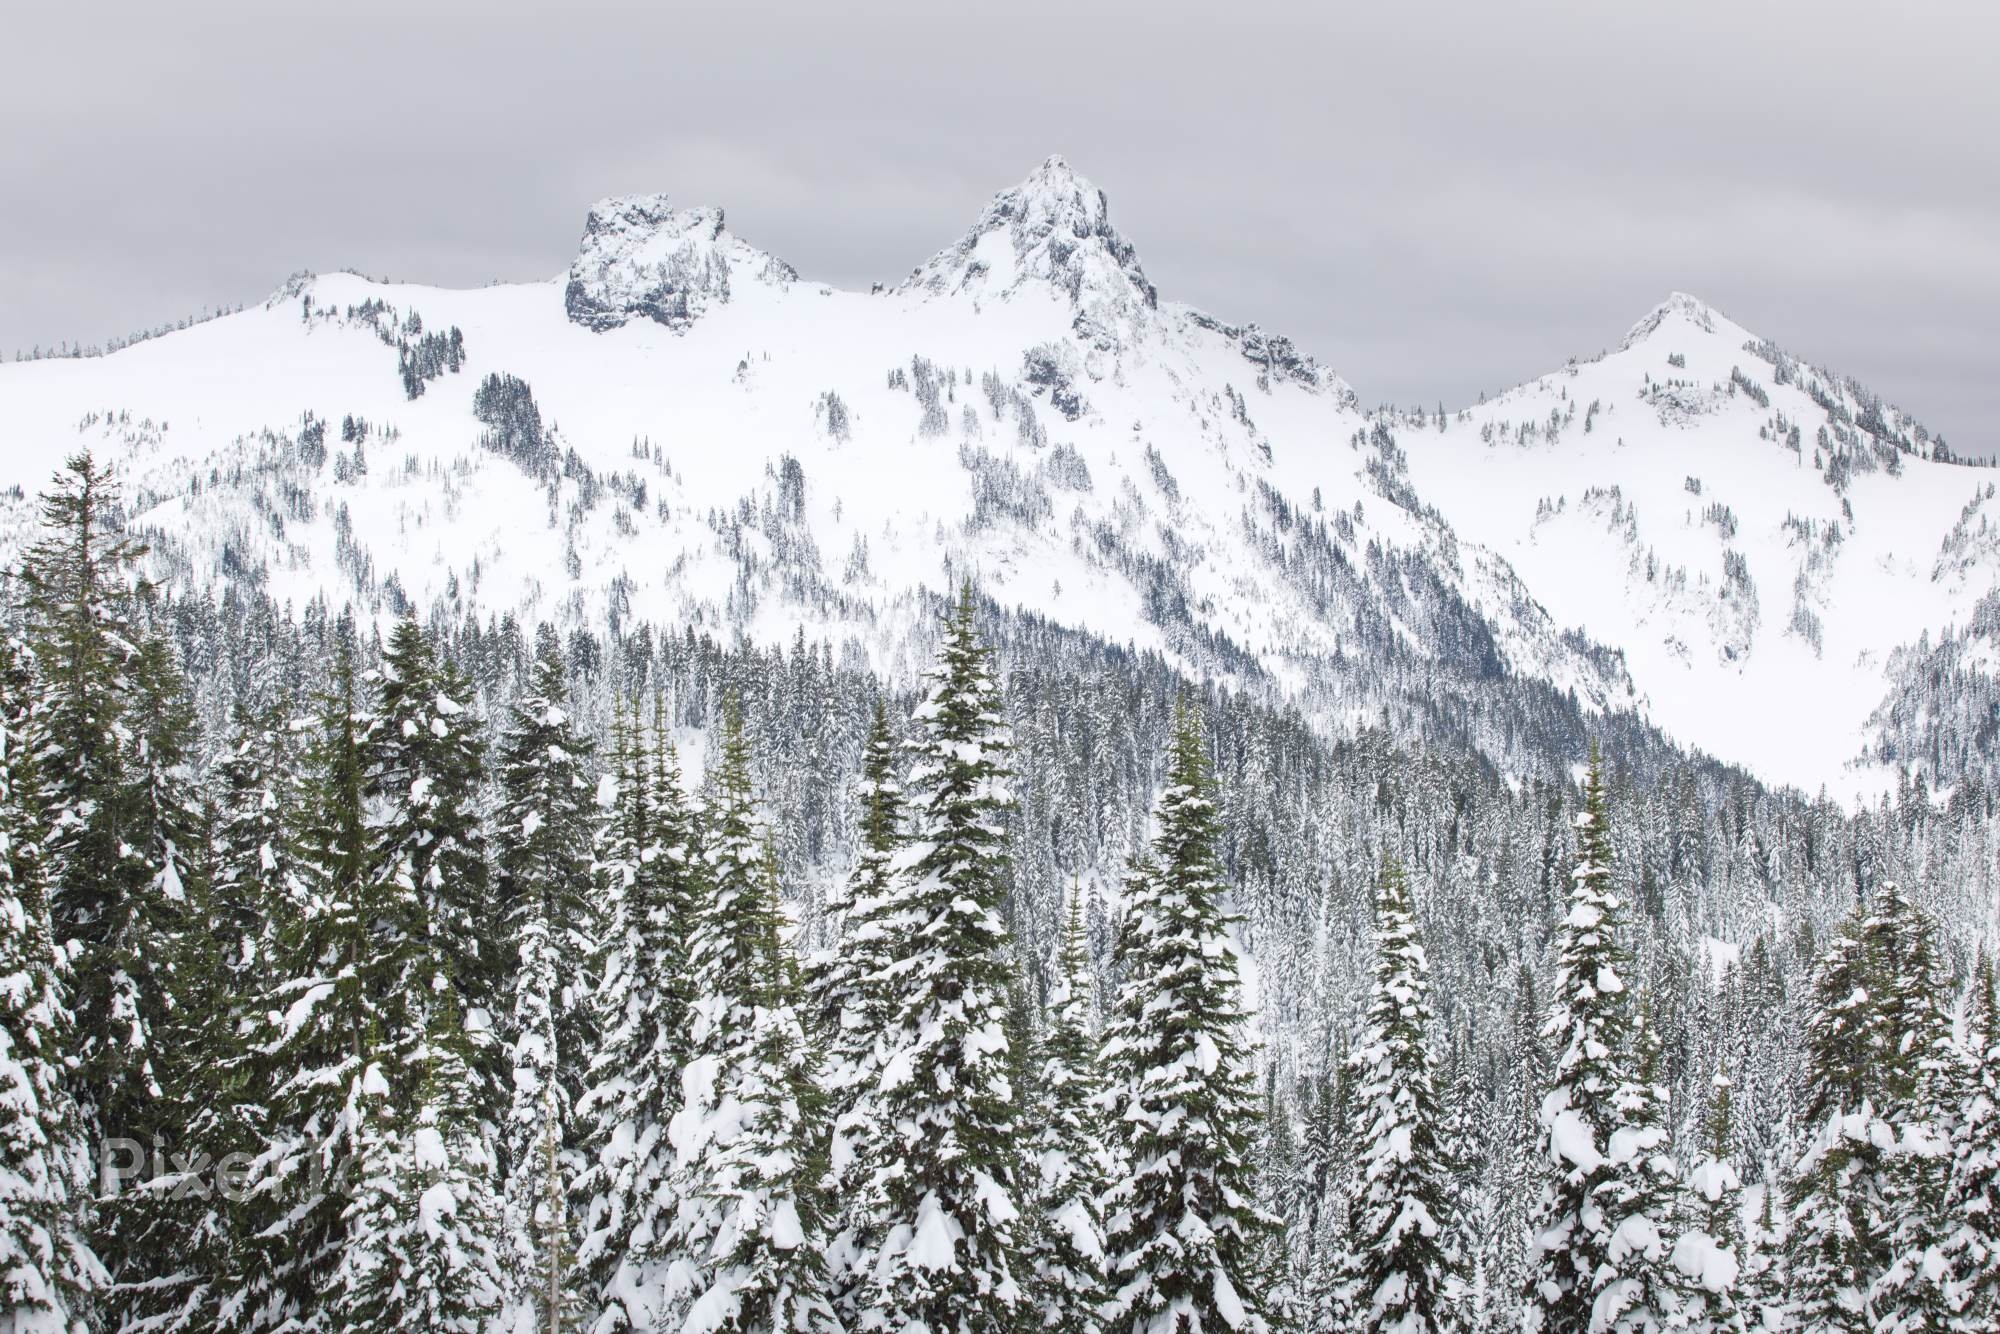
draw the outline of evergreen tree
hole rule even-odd
[[[1767,1177],[1759,1190],[1758,1207],[1745,1234],[1745,1254],[1737,1285],[1735,1304],[1748,1330],[1755,1332],[1781,1327],[1784,1305],[1782,1240],[1777,1233],[1777,1183]]]
[[[861,1257],[871,1255],[884,1234],[885,1189],[894,1129],[880,1112],[880,1082],[890,1054],[886,1035],[895,1016],[889,972],[897,957],[911,953],[911,943],[897,938],[897,879],[893,863],[902,841],[901,791],[895,776],[897,748],[878,699],[863,754],[861,779],[856,791],[859,850],[852,872],[828,894],[825,909],[834,926],[830,943],[806,962],[806,982],[824,1047],[823,1080],[829,1102],[831,1198],[841,1203],[829,1256],[830,1279],[837,1313],[851,1323],[862,1275],[855,1269]]]
[[[390,1094],[390,1084],[379,1066],[370,1063],[360,1071],[355,1083],[353,1126],[354,1156],[348,1164],[351,1195],[342,1212],[342,1235],[325,1301],[326,1315],[313,1319],[313,1327],[353,1331],[386,1331],[397,1328],[403,1291],[402,1248],[411,1229],[406,1158],[408,1150]]]
[[[199,838],[183,799],[181,761],[192,745],[191,727],[165,645],[147,635],[140,613],[146,586],[133,571],[146,549],[125,535],[119,490],[109,471],[85,453],[70,458],[42,500],[43,536],[27,553],[21,570],[26,617],[41,689],[33,714],[33,749],[46,796],[50,911],[59,945],[71,956],[76,1068],[73,1085],[90,1145],[163,1143],[178,1128],[161,1100],[159,1033],[175,1006],[171,963],[186,914],[186,855]],[[113,1206],[99,1212],[98,1248],[122,1280],[148,1278],[162,1258],[143,1246],[133,1213]]]
[[[1199,718],[1183,705],[1176,720],[1150,857],[1137,863],[1129,880],[1118,962],[1124,978],[1104,1038],[1102,1059],[1108,1076],[1107,1113],[1120,1140],[1124,1174],[1106,1197],[1106,1225],[1112,1300],[1107,1328],[1142,1334],[1267,1330],[1266,1300],[1272,1277],[1260,1271],[1267,1236],[1276,1222],[1256,1208],[1253,1158],[1258,1108],[1225,897],[1227,890],[1217,852],[1220,824]]]
[[[134,788],[132,829],[149,847],[155,899],[164,906],[156,944],[159,974],[172,980],[157,1035],[155,1113],[170,1130],[158,1143],[165,1151],[143,1184],[122,1196],[116,1211],[126,1274],[117,1294],[127,1334],[213,1333],[242,1326],[241,1293],[258,1282],[243,1237],[245,1222],[239,1201],[213,1177],[220,1165],[269,1141],[263,1094],[247,1067],[244,1023],[272,903],[240,897],[262,890],[231,865],[227,909],[218,900],[212,810],[199,807],[192,755],[196,744],[193,705],[165,639],[151,636],[134,659],[134,691],[127,720],[138,744],[126,770]]]
[[[502,962],[502,924],[495,919],[485,833],[477,806],[485,776],[478,721],[467,709],[471,689],[458,670],[440,662],[433,641],[410,619],[395,628],[379,668],[368,675],[376,697],[363,742],[367,765],[365,795],[370,808],[368,860],[371,957],[365,962],[380,1009],[391,1063],[384,1067],[399,1099],[407,1096],[408,1080],[396,1068],[424,1047],[437,997],[431,978],[452,978],[481,1118],[497,1125],[505,1113],[494,1022],[499,985],[511,976]]]
[[[751,784],[749,746],[734,702],[727,706],[705,846],[710,894],[689,947],[694,980],[693,1056],[683,1076],[684,1101],[672,1124],[680,1207],[668,1240],[674,1257],[668,1283],[669,1301],[686,1303],[683,1334],[824,1334],[841,1329],[827,1298],[823,1201],[818,1190],[826,1167],[821,1102],[814,1083],[813,1057],[797,1010],[796,969],[782,936],[776,877]]]
[[[528,1327],[557,1334],[582,1313],[573,1298],[568,1270],[575,1253],[570,1187],[578,1173],[566,1146],[572,1106],[564,1085],[558,1017],[563,998],[557,982],[557,957],[563,947],[555,938],[548,899],[535,893],[520,912],[514,935],[518,954],[515,1006],[511,1017],[513,1085],[506,1129],[505,1225],[510,1248],[511,1295],[517,1316],[530,1321]]]
[[[1979,1052],[1976,1080],[1957,1125],[1953,1143],[1953,1164],[1940,1247],[1945,1266],[1951,1330],[1961,1331],[1989,1330],[2000,1324],[2000,1027],[1990,963],[1982,958],[1975,980],[1967,1029]]]
[[[1443,1221],[1445,1251],[1456,1260],[1456,1270],[1448,1287],[1460,1329],[1472,1332],[1491,1327],[1499,1312],[1496,1302],[1500,1272],[1496,1259],[1503,1240],[1497,1203],[1486,1187],[1488,1174],[1495,1169],[1494,1115],[1503,1110],[1484,1103],[1466,1043],[1453,1045],[1442,1103],[1439,1144],[1449,1187]]]
[[[478,1115],[480,1083],[472,1068],[474,1050],[463,1034],[449,983],[441,976],[435,979],[432,1027],[418,1062],[424,1081],[413,1120],[405,1196],[410,1228],[395,1249],[403,1270],[401,1315],[392,1328],[441,1334],[483,1334],[500,1309],[507,1285],[500,1236],[502,1213],[496,1166]]]
[[[1432,1023],[1429,970],[1402,866],[1392,857],[1384,860],[1375,900],[1376,963],[1365,1037],[1350,1058],[1359,1090],[1361,1127],[1364,1141],[1357,1241],[1362,1253],[1358,1301],[1361,1330],[1429,1334],[1450,1326],[1448,1285],[1455,1258],[1446,1250],[1451,1184],[1446,1150],[1439,1140],[1439,1108],[1433,1087],[1429,1034]]]
[[[694,926],[693,895],[703,880],[694,830],[671,748],[662,743],[653,764],[622,713],[614,734],[615,781],[600,786],[597,878],[605,904],[591,1003],[599,1045],[589,1067],[590,1088],[576,1108],[583,1130],[583,1163],[578,1185],[583,1227],[577,1253],[595,1334],[650,1328],[665,1300],[662,1245],[676,1213],[669,1123],[681,1105],[681,1072],[686,1063],[687,995],[686,938]]]
[[[1747,1323],[1738,1301],[1738,1281],[1747,1258],[1741,1185],[1733,1162],[1734,1127],[1730,1083],[1725,1076],[1715,1078],[1701,1152],[1685,1179],[1685,1227],[1674,1247],[1674,1263],[1686,1278],[1687,1300],[1682,1326],[1699,1334],[1722,1334],[1745,1329]]]
[[[351,621],[335,626],[329,688],[318,698],[300,786],[299,881],[295,899],[280,902],[274,938],[274,981],[246,1016],[246,1081],[270,1089],[266,1139],[248,1169],[245,1280],[231,1303],[257,1328],[333,1334],[341,1328],[335,1295],[346,1291],[367,1262],[356,1253],[355,1224],[389,1226],[379,1211],[395,1203],[369,1194],[395,1184],[390,1168],[399,1150],[392,1121],[384,1034],[401,998],[386,995],[385,975],[401,986],[405,970],[384,965],[411,950],[396,926],[410,917],[370,872],[364,739],[371,722],[358,674]]]
[[[1575,1334],[1658,1330],[1677,1315],[1678,1305],[1665,1231],[1673,1173],[1660,1111],[1663,1096],[1652,1081],[1649,1042],[1625,987],[1631,959],[1620,941],[1620,902],[1613,890],[1613,853],[1601,763],[1594,748],[1581,811],[1576,818],[1577,844],[1569,908],[1559,936],[1555,1003],[1545,1033],[1560,1051],[1540,1110],[1542,1155],[1551,1171],[1533,1244],[1523,1324],[1530,1334]]]
[[[423,1081],[410,1109],[398,1112],[385,1071],[370,1065],[363,1080],[361,1180],[347,1213],[350,1235],[336,1279],[334,1309],[337,1329],[349,1334],[485,1334],[501,1308],[505,1290],[497,1169],[477,1114],[480,1092],[451,984],[439,974],[424,1008],[431,1025],[411,1064]]]
[[[66,997],[67,956],[55,944],[49,912],[41,797],[32,756],[26,746],[32,685],[26,659],[11,641],[0,640],[0,1314],[18,1334],[62,1334],[89,1327],[109,1276],[89,1245],[86,1212],[90,1204],[89,1156],[81,1118],[67,1088],[65,1063],[73,1041]]]
[[[1870,1290],[1886,1262],[1883,1148],[1891,1133],[1879,1123],[1870,1091],[1874,1062],[1883,1055],[1878,1016],[1871,995],[1872,977],[1861,938],[1863,921],[1858,914],[1830,944],[1817,969],[1809,1027],[1807,1128],[1810,1138],[1791,1178],[1786,1205],[1791,1216],[1787,1240],[1786,1287],[1794,1321],[1804,1328],[1850,1334],[1873,1330]]]
[[[518,1308],[561,1320],[571,1313],[569,1266],[576,1251],[569,1202],[580,1168],[572,1155],[578,1137],[573,1122],[582,1076],[593,1048],[584,969],[595,939],[591,903],[593,787],[585,773],[591,746],[575,734],[568,712],[565,668],[554,633],[545,626],[539,636],[529,689],[515,704],[513,725],[502,742],[503,803],[496,823],[501,901],[511,906],[510,936],[516,954],[513,1014],[509,1023],[511,1091],[505,1138],[506,1203]]]
[[[1355,1305],[1361,1286],[1361,1253],[1355,1242],[1352,1214],[1356,1192],[1356,1157],[1353,1151],[1353,1081],[1347,1074],[1349,1063],[1345,1055],[1337,1051],[1328,1056],[1328,1069],[1320,1076],[1307,1123],[1306,1141],[1307,1177],[1312,1202],[1302,1249],[1304,1274],[1299,1285],[1306,1317],[1301,1326],[1305,1334],[1346,1334],[1359,1323]]]
[[[1887,1057],[1876,1069],[1882,1078],[1881,1113],[1896,1137],[1884,1181],[1889,1217],[1888,1261],[1872,1296],[1878,1334],[1923,1334],[1944,1328],[1948,1313],[1944,1263],[1938,1250],[1948,1226],[1945,1204],[1952,1166],[1952,1136],[1970,1087],[1968,1070],[1952,1039],[1950,1017],[1941,1001],[1946,985],[1938,970],[1931,922],[1894,882],[1883,887],[1863,932]]]
[[[213,838],[213,882],[210,890],[208,931],[216,940],[230,984],[242,996],[262,995],[275,981],[276,932],[289,915],[297,910],[305,892],[299,824],[300,807],[305,800],[288,707],[280,703],[257,713],[238,708],[234,745],[216,767],[218,793]]]
[[[1609,1139],[1606,1158],[1612,1172],[1598,1195],[1611,1233],[1607,1250],[1608,1270],[1602,1273],[1593,1317],[1618,1334],[1647,1334],[1677,1326],[1686,1319],[1686,1282],[1673,1260],[1676,1241],[1671,1230],[1680,1193],[1678,1165],[1671,1153],[1666,1113],[1668,1093],[1658,1080],[1662,1043],[1648,1014],[1634,1015],[1632,1037],[1636,1068],[1618,1090],[1614,1103],[1620,1124]]]
[[[273,1278],[259,1236],[270,1201],[244,1199],[233,1166],[279,1142],[268,1097],[269,1075],[253,1045],[260,1040],[259,1005],[278,981],[279,927],[302,907],[305,875],[295,824],[301,797],[290,730],[282,706],[253,715],[239,706],[235,744],[218,766],[206,872],[185,882],[187,927],[173,941],[177,1002],[161,1029],[160,1082],[169,1117],[180,1129],[161,1169],[122,1205],[129,1233],[148,1236],[151,1251],[164,1260],[142,1281],[125,1286],[122,1317],[126,1334],[206,1334],[255,1329],[269,1320]]]
[[[1018,1276],[1016,1228],[1020,1215],[1008,1027],[1008,931],[1002,916],[1009,878],[1003,822],[1013,800],[1007,784],[1007,730],[986,650],[977,639],[969,584],[950,619],[909,748],[915,761],[907,782],[912,837],[895,858],[895,899],[882,920],[902,949],[887,971],[894,1002],[888,1061],[880,1082],[887,1125],[882,1239],[869,1260],[861,1326],[897,1331],[919,1326],[937,1334],[984,1334],[1016,1327],[1026,1298]]]
[[[1089,961],[1084,942],[1081,896],[1073,891],[1065,921],[1058,985],[1050,998],[1048,1029],[1042,1041],[1030,1158],[1031,1199],[1034,1209],[1024,1248],[1044,1329],[1065,1334],[1089,1334],[1101,1328],[1100,1311],[1106,1294],[1104,1235],[1100,1201],[1108,1187],[1107,1128],[1102,1119],[1102,1081],[1098,1074],[1090,1021]]]

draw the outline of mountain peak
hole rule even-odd
[[[749,279],[782,286],[798,277],[792,267],[728,233],[722,208],[674,208],[665,193],[607,197],[591,207],[576,257],[569,270],[565,294],[565,308],[571,321],[598,332],[620,327],[636,317],[649,319],[683,333],[711,306],[729,303],[733,280]]]
[[[1068,297],[1080,324],[1093,327],[1092,341],[1102,341],[1117,318],[1157,307],[1157,292],[1144,274],[1135,249],[1110,225],[1107,195],[1077,173],[1061,155],[1051,155],[1019,185],[996,195],[964,238],[913,272],[899,290],[938,294],[961,292],[1010,296],[1033,280],[1053,285]]]
[[[1620,350],[1628,350],[1650,340],[1660,328],[1692,327],[1703,333],[1712,334],[1720,323],[1727,320],[1699,298],[1685,292],[1675,291],[1633,326],[1620,345]]]

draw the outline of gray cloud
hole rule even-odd
[[[1517,6],[1441,0],[1331,14],[1326,7],[1014,4],[960,17],[933,5],[551,6],[433,3],[300,6],[188,3],[38,6],[9,20],[10,67],[0,104],[0,348],[106,336],[265,294],[292,269],[341,267],[446,284],[543,277],[564,268],[589,201],[608,192],[666,189],[683,203],[723,203],[736,231],[816,277],[848,285],[898,277],[962,231],[990,195],[1057,150],[1111,194],[1115,218],[1166,295],[1285,332],[1341,368],[1367,401],[1459,403],[1609,345],[1669,289],[1689,289],[1798,353],[1858,376],[1970,450],[2000,447],[2000,89],[1986,67],[2000,21],[1973,4],[1684,0],[1673,6],[1607,6],[1585,0]]]

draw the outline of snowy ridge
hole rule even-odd
[[[1589,712],[1635,710],[1683,742],[1806,788],[1860,789],[1881,780],[1858,768],[1892,648],[1960,621],[2000,572],[2000,552],[1966,504],[1987,481],[1862,388],[1787,357],[1694,299],[1678,293],[1636,325],[1619,350],[1443,418],[1360,413],[1350,387],[1283,338],[1161,299],[1095,186],[1052,157],[895,290],[868,296],[816,284],[727,230],[720,208],[674,208],[662,194],[606,199],[591,209],[573,265],[559,280],[457,292],[332,274],[289,282],[264,305],[102,357],[0,366],[0,482],[35,492],[64,455],[86,445],[119,464],[165,576],[187,589],[244,579],[299,607],[321,595],[387,616],[409,607],[577,624],[685,625],[777,643],[806,628],[909,680],[921,659],[926,597],[970,575],[1000,604],[1292,700],[1334,731],[1418,704],[1427,692],[1496,699],[1531,683]],[[424,362],[412,397],[408,366],[448,329],[462,336],[462,367]],[[1503,725],[1474,740],[1507,764]]]
[[[1529,383],[1443,419],[1395,417],[1414,489],[1447,516],[1457,533],[1506,559],[1559,623],[1584,627],[1592,639],[1619,647],[1649,716],[1682,741],[1808,789],[1860,792],[1880,786],[1883,770],[1853,766],[1893,677],[1886,671],[1890,650],[1962,620],[2000,574],[2000,561],[1978,513],[1990,474],[1961,466],[1919,423],[1854,383],[1798,361],[1693,297],[1677,292],[1636,324],[1616,351]]]

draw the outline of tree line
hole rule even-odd
[[[1412,883],[1391,855],[1375,877],[1367,1002],[1345,1054],[1295,1110],[1276,1096],[1251,1030],[1257,968],[1244,954],[1214,764],[1217,720],[1184,702],[1168,730],[1159,797],[1118,887],[1064,892],[1059,924],[1023,922],[1010,858],[1018,758],[969,587],[949,614],[922,696],[904,721],[877,705],[851,804],[856,855],[808,923],[798,922],[740,703],[724,708],[706,773],[687,781],[665,702],[623,697],[604,737],[578,724],[564,645],[547,628],[500,726],[482,719],[478,689],[432,633],[404,619],[377,650],[340,619],[322,689],[236,714],[221,762],[197,774],[194,692],[158,619],[108,473],[80,456],[44,499],[45,532],[21,565],[19,630],[0,651],[0,1292],[15,1330],[1186,1331],[1825,1329],[1990,1329],[2000,1288],[1994,1110],[2000,1067],[1987,969],[1956,1014],[1925,913],[1886,885],[1824,946],[1812,990],[1805,1146],[1746,1209],[1728,1081],[1715,1082],[1698,1145],[1676,1144],[1650,990],[1632,962],[1601,768],[1586,780],[1548,1004],[1516,1049],[1544,1054],[1518,1105],[1476,1105],[1468,1063],[1442,1041]],[[1494,1273],[1477,1239],[1494,1207],[1467,1152],[1480,1114],[1521,1119],[1518,1193],[1538,1199],[1516,1264]],[[1017,947],[1025,932],[1055,930],[1058,966],[1044,986]],[[1101,967],[1086,939],[1094,916],[1112,930]]]

